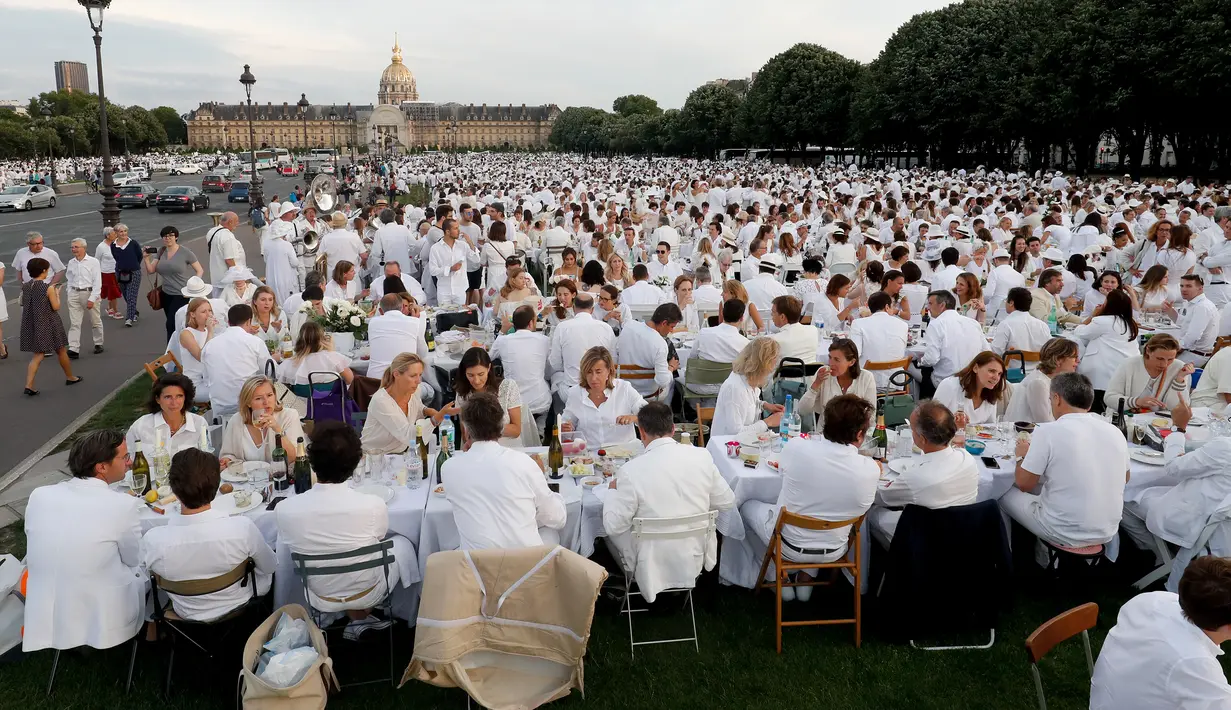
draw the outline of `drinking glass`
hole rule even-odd
[[[131,490],[138,494],[142,493],[146,485],[147,479],[146,474],[138,474],[134,473],[132,476],[132,486]]]

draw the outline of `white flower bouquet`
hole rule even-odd
[[[310,302],[304,304],[301,309],[310,319],[318,322],[327,333],[348,333],[353,335],[356,340],[364,340],[367,334],[368,322],[367,313],[357,305],[345,300],[326,298],[321,302],[323,313],[318,313]]]
[[[661,288],[665,288],[671,285],[671,283],[667,276],[659,276],[653,280],[653,284]]]

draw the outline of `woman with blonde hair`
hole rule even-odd
[[[1057,375],[1078,370],[1079,360],[1079,347],[1077,341],[1057,336],[1046,342],[1040,350],[1038,365],[1019,383],[1015,385],[1004,415],[1004,421],[1024,421],[1034,423],[1054,422],[1050,400],[1050,382]]]
[[[221,468],[225,468],[232,462],[258,461],[272,463],[276,436],[281,436],[288,463],[293,463],[295,459],[295,445],[300,438],[306,438],[296,411],[282,406],[277,397],[273,381],[261,374],[247,379],[241,388],[238,399],[239,407],[226,426],[219,456]]]
[[[604,271],[604,277],[607,285],[610,285],[621,290],[633,284],[633,278],[631,272],[622,256],[617,253],[612,253],[605,259],[606,267]]]
[[[633,441],[636,436],[634,427],[637,412],[647,403],[626,380],[615,378],[616,369],[613,356],[606,347],[597,346],[588,349],[582,356],[579,369],[580,381],[569,390],[560,425],[561,432],[575,431],[578,438],[583,439],[591,451],[606,445]]]
[[[968,365],[957,373],[946,378],[937,385],[934,399],[946,405],[954,414],[957,427],[962,428],[969,424],[981,424],[994,423],[997,419],[997,402],[1007,394],[1007,387],[1004,377],[1005,366],[1000,357],[991,351],[985,350],[974,357]]]
[[[761,336],[750,341],[732,363],[732,371],[719,390],[714,418],[711,424],[711,437],[753,436],[779,426],[783,406],[761,402],[761,389],[768,384],[771,376],[778,364],[780,349],[778,342],[771,337]],[[762,412],[768,412],[770,416],[761,419]]]
[[[203,348],[214,336],[215,320],[210,300],[205,298],[194,298],[188,305],[185,317],[185,325],[178,335],[180,348],[182,371],[194,384],[199,401],[208,401],[208,389],[201,357]]]
[[[604,264],[608,263],[610,257],[616,253],[614,245],[611,239],[602,239],[597,250],[597,261]]]
[[[703,264],[709,267],[712,273],[716,274],[720,272],[718,255],[714,252],[713,245],[713,240],[707,236],[699,240],[695,249],[689,258],[690,268],[694,272]]]
[[[261,285],[252,292],[252,300],[253,318],[251,322],[257,329],[256,335],[267,343],[276,343],[281,339],[283,329],[290,326],[282,317],[282,312],[278,305],[274,291],[270,286]]]
[[[980,323],[984,323],[986,312],[986,307],[983,300],[983,292],[979,280],[975,275],[968,272],[964,272],[958,275],[954,290],[958,303],[958,312]]]
[[[1107,386],[1103,401],[1108,409],[1116,412],[1121,398],[1125,400],[1126,410],[1141,412],[1163,410],[1171,410],[1185,402],[1190,402],[1190,376],[1196,367],[1177,358],[1181,348],[1177,339],[1169,334],[1156,334],[1146,341],[1142,354],[1133,356],[1123,361],[1112,376]]]
[[[761,317],[755,305],[751,302],[745,287],[739,280],[729,279],[723,282],[722,295],[724,301],[734,298],[744,303],[746,307],[746,312],[742,327],[745,333],[763,332],[765,327]]]
[[[368,413],[361,436],[364,454],[392,454],[405,452],[416,440],[416,423],[426,415],[419,390],[424,370],[424,362],[415,353],[401,353],[395,357],[382,376],[380,387],[369,402]]]
[[[289,386],[299,385],[305,386],[310,384],[309,378],[312,373],[329,373],[339,376],[349,386],[355,377],[349,366],[350,362],[349,358],[332,350],[328,345],[326,334],[322,326],[314,321],[307,321],[301,326],[296,342],[293,357],[282,361],[278,367],[278,380]]]

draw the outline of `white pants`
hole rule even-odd
[[[1189,351],[1185,351],[1178,354],[1178,359],[1191,364],[1198,368],[1203,368],[1210,358],[1204,355],[1200,355],[1194,352]]]
[[[68,301],[70,321],[70,329],[68,335],[68,350],[79,351],[83,316],[89,317],[91,323],[93,343],[97,345],[103,345],[103,328],[101,312],[101,303],[95,303],[93,308],[86,307],[91,295],[90,290],[80,291],[68,289]]]
[[[751,543],[752,538],[747,538],[758,555],[758,559],[763,559],[778,518],[780,507],[777,503],[768,503],[761,501],[749,500],[740,507],[740,512],[745,522],[746,530],[750,532],[760,544]],[[835,562],[846,555],[846,547],[824,555],[806,554],[800,553],[783,544],[783,558],[792,562],[809,562],[826,563]],[[772,562],[766,570],[766,580],[773,580]],[[818,570],[804,570],[815,576]]]
[[[1039,519],[1041,508],[1040,496],[1022,491],[1013,486],[998,502],[1004,512],[1036,536],[1058,546],[1069,547],[1078,547],[1099,544],[1106,544],[1110,540],[1077,540],[1057,533]]]
[[[437,293],[437,302],[439,306],[454,305],[463,305],[465,302],[465,294],[451,294]]]

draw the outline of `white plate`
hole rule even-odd
[[[221,472],[221,478],[224,482],[239,483],[247,483],[248,479],[247,474],[241,469],[243,468],[236,469],[229,467]]]
[[[236,515],[245,513],[252,510],[261,505],[264,501],[262,494],[255,490],[251,492],[251,499],[248,505],[241,508],[236,506],[234,492],[230,493],[217,495],[212,503],[211,508],[216,510],[220,510],[230,515]]]
[[[905,473],[918,465],[914,458],[899,458],[888,461],[887,465],[890,470],[900,475]]]
[[[592,464],[574,464],[585,470],[581,473],[573,473],[572,464],[566,468],[566,472],[571,475],[576,479],[580,479],[587,476],[593,476],[595,473],[595,466]]]
[[[394,492],[391,487],[380,484],[366,484],[353,489],[357,492],[376,496],[380,498],[386,503],[390,502],[394,496]]]
[[[445,499],[446,495],[443,485],[438,485],[433,487],[431,492],[431,494]]]
[[[579,480],[580,485],[586,490],[592,490],[603,485],[603,479],[599,476],[588,476]]]
[[[1142,449],[1130,449],[1129,452],[1130,459],[1147,465],[1162,466],[1166,464],[1163,454],[1157,451]]]

